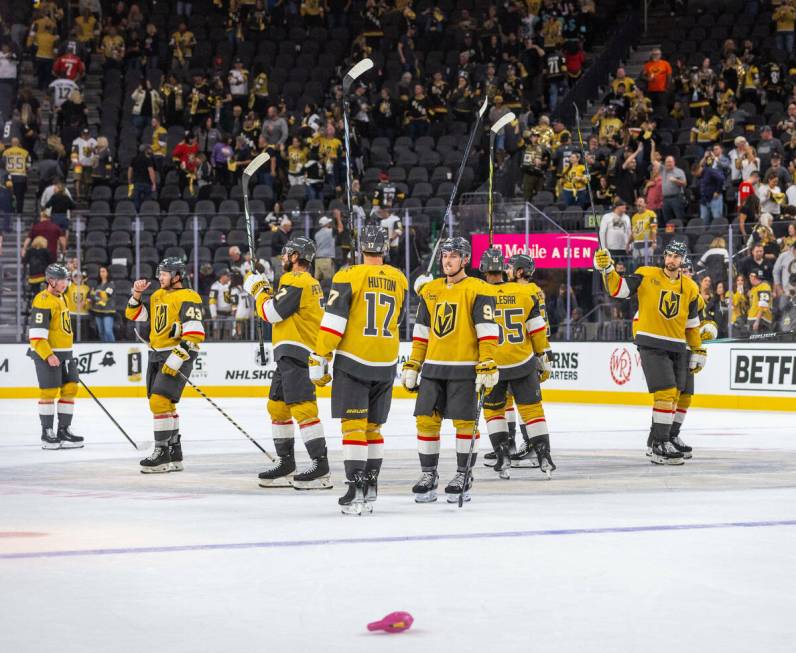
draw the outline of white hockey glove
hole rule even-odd
[[[331,381],[332,377],[330,372],[329,359],[314,353],[309,356],[308,362],[309,370],[309,378],[312,383],[318,387],[322,387],[326,385]]]
[[[537,368],[538,368],[539,382],[542,383],[550,378],[552,371],[549,352],[544,352],[536,356]]]
[[[195,346],[187,341],[181,341],[170,353],[161,369],[162,373],[171,376],[176,376],[183,363],[190,360],[190,354]]]
[[[689,360],[689,371],[694,374],[698,373],[705,367],[707,359],[707,351],[703,348],[696,349],[692,349]]]
[[[271,294],[272,291],[269,283],[265,276],[261,274],[252,274],[247,274],[243,284],[244,290],[256,298],[260,293],[264,292]]]
[[[401,382],[404,388],[409,391],[414,393],[418,388],[418,377],[421,367],[421,363],[413,360],[408,360],[402,365],[401,376]]]
[[[596,251],[593,262],[595,269],[602,273],[607,273],[614,269],[614,263],[612,257],[607,249],[601,248]]]
[[[714,340],[718,335],[717,324],[713,321],[708,320],[702,323],[700,327],[700,337],[703,342]]]
[[[481,393],[482,388],[485,392],[489,392],[499,381],[499,372],[495,361],[491,359],[477,363],[475,367],[476,375],[475,387],[477,395]]]
[[[419,295],[422,289],[425,285],[433,280],[433,276],[426,274],[422,274],[415,279],[414,286],[415,293]]]

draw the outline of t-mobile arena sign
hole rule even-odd
[[[505,260],[517,253],[526,253],[533,257],[537,268],[541,269],[560,268],[567,268],[567,260],[571,260],[571,268],[591,268],[594,254],[599,247],[598,237],[597,233],[581,233],[567,237],[565,234],[547,233],[533,233],[528,235],[517,233],[510,234],[495,234],[493,246],[502,248]],[[472,252],[472,266],[477,268],[483,253],[488,247],[488,234],[473,234],[471,238]]]

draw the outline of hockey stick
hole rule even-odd
[[[240,432],[247,438],[264,454],[268,457],[270,461],[275,462],[274,458],[251,436],[231,417],[208,396],[204,392],[201,388],[192,382],[180,369],[176,371],[201,397],[205,399],[219,412]],[[150,342],[146,341],[134,328],[134,333],[141,343],[149,346]]]
[[[351,236],[351,248],[349,252],[349,263],[353,263],[358,255],[356,243],[357,235],[354,226],[352,192],[351,188],[352,184],[351,164],[350,141],[351,132],[350,127],[350,104],[348,96],[354,81],[373,67],[373,60],[365,58],[353,66],[345,76],[342,83],[343,95],[344,146],[345,150],[346,180],[346,199],[348,214],[348,223]]]
[[[472,472],[473,462],[474,464],[473,455],[474,445],[478,431],[478,426],[486,395],[486,391],[483,387],[479,393],[477,409],[474,424],[473,431],[469,448],[468,456],[464,479],[461,493],[458,500],[458,507],[462,509],[464,501],[464,495],[467,490],[467,485]]]
[[[250,213],[248,193],[248,189],[251,176],[270,159],[270,155],[266,152],[262,152],[253,159],[246,167],[242,175],[242,185],[247,236],[248,244],[251,258],[252,270],[259,272],[264,272],[260,268],[257,258],[255,247],[254,224],[253,219]],[[261,362],[265,360],[264,333],[264,326],[260,320],[256,320],[256,326],[258,335],[260,358]]]
[[[445,238],[445,231],[452,214],[452,209],[464,171],[473,145],[477,135],[488,105],[488,98],[485,98],[477,113],[476,120],[467,142],[463,157],[460,163],[456,178],[451,192],[440,231],[430,257],[427,267],[425,275],[421,275],[416,282],[425,279],[422,283],[426,283],[432,279],[431,273],[442,242]]]
[[[85,383],[82,378],[78,377],[79,382],[90,396],[99,406],[106,415],[113,423],[136,450],[140,450],[138,446],[110,413],[99,400],[92,391]]]
[[[494,175],[494,158],[495,142],[497,134],[506,126],[515,120],[516,116],[510,111],[495,122],[490,128],[489,141],[489,157],[488,180],[488,237],[489,247],[491,250],[493,243],[494,227],[493,177]]]
[[[796,331],[782,331],[778,332],[758,333],[751,332],[748,337],[742,338],[725,338],[710,340],[703,343],[705,345],[710,345],[716,343],[735,343],[765,341],[771,340],[780,337],[787,337],[796,338]]]

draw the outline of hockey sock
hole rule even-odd
[[[319,418],[317,404],[315,401],[309,401],[288,405],[292,416],[298,423],[301,436],[309,455],[313,459],[326,456],[327,452],[322,423]]]
[[[518,404],[517,408],[520,418],[524,424],[523,435],[527,440],[533,443],[535,442],[544,441],[549,445],[549,434],[543,407],[540,401],[533,404]]]
[[[417,416],[416,421],[419,461],[423,471],[428,471],[435,470],[438,466],[440,447],[440,434],[441,418],[436,414],[432,416]]]
[[[681,394],[678,399],[671,429],[669,434],[670,438],[678,436],[682,425],[684,423],[689,407],[690,407],[693,395],[689,394]]]
[[[496,410],[484,407],[484,412],[488,435],[493,448],[497,452],[502,442],[506,441],[509,436],[509,429],[507,417],[502,410]],[[513,411],[510,412],[513,416]]]
[[[40,399],[38,405],[38,409],[41,425],[44,430],[53,428],[55,412],[56,408],[55,403],[55,398],[58,393],[58,388],[41,389],[40,394]]]
[[[290,410],[285,402],[269,400],[267,405],[267,409],[272,421],[272,436],[276,453],[281,458],[294,456],[294,425]]]
[[[505,413],[505,417],[507,425],[507,430],[509,439],[513,440],[515,436],[516,432],[516,414],[515,410],[507,409]]]
[[[366,437],[366,427],[367,423],[365,418],[359,419],[342,419],[341,424],[345,474],[348,480],[353,480],[355,471],[365,471],[368,457],[368,445]]]
[[[480,434],[476,431],[474,432],[475,422],[471,420],[453,420],[456,433],[457,471],[462,472],[466,470],[468,463],[468,456],[472,439],[479,440]],[[478,442],[473,444],[473,451],[471,465],[475,465]]]
[[[172,434],[174,421],[173,417],[174,409],[174,404],[167,397],[156,394],[152,394],[149,400],[150,408],[153,414],[153,425],[155,441],[156,446],[163,446],[167,444]]]
[[[677,391],[674,387],[669,389],[661,390],[654,392],[654,401],[652,417],[652,434],[655,441],[662,442],[668,440],[672,424],[674,419]]]
[[[59,429],[69,427],[72,421],[74,409],[74,399],[77,393],[77,384],[73,383],[66,383],[61,387],[60,397],[57,408]]]
[[[179,416],[177,412],[172,412],[172,432],[169,441],[169,445],[174,445],[179,444],[179,431],[180,427],[179,422]]]
[[[374,472],[378,476],[382,463],[383,455],[384,441],[380,431],[381,425],[369,422],[367,422],[366,430],[367,448],[367,456],[366,473]]]

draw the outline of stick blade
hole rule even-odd
[[[490,129],[494,134],[498,134],[504,127],[515,120],[517,118],[513,112],[508,112],[493,124]]]
[[[251,177],[256,171],[270,159],[270,155],[266,152],[262,152],[262,153],[256,156],[247,166],[244,170],[243,176],[247,177]]]
[[[484,114],[485,114],[488,104],[488,97],[485,97],[484,101],[480,108],[479,107],[478,113],[479,119],[483,118]]]
[[[370,58],[365,58],[353,66],[344,77],[343,84],[343,90],[347,93],[354,81],[366,72],[373,68],[374,64]]]

